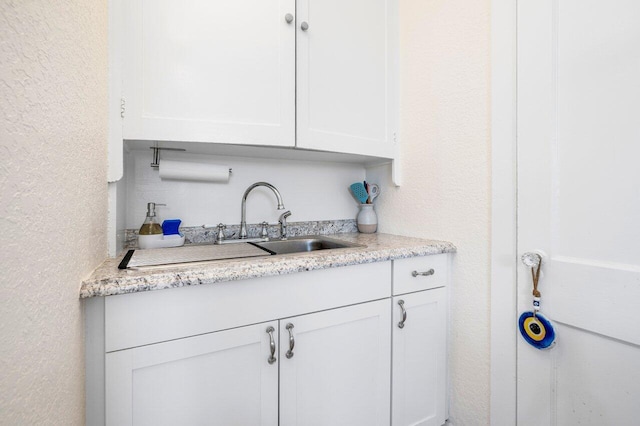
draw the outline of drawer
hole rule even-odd
[[[448,281],[449,273],[449,254],[439,254],[403,259],[393,260],[393,294],[395,295],[435,288],[446,286]]]

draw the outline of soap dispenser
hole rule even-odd
[[[158,204],[151,202],[147,204],[147,213],[146,218],[144,222],[139,231],[139,235],[154,235],[163,234],[162,228],[157,219],[155,209],[157,205],[165,205],[163,204]]]
[[[173,247],[178,247],[184,245],[186,236],[178,231],[182,220],[176,219],[165,220],[161,225],[156,214],[156,206],[165,206],[165,204],[159,204],[151,202],[147,204],[147,214],[145,220],[138,233],[138,245],[140,249],[166,248]]]
[[[138,233],[138,245],[141,249],[156,248],[163,242],[163,231],[156,214],[156,206],[160,206],[165,204],[158,204],[151,202],[147,204],[147,212],[145,220]]]

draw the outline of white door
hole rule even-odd
[[[277,348],[277,321],[249,326],[120,351],[106,354],[106,422],[107,426],[213,425],[251,425],[274,426],[278,425],[278,361],[271,358],[271,343],[273,335],[274,348]],[[269,327],[273,327],[273,332],[267,333]]]
[[[392,390],[392,426],[442,426],[446,421],[446,362],[447,344],[446,339],[447,331],[446,288],[440,288],[393,297]]]
[[[518,0],[518,254],[535,250],[545,251],[539,288],[542,295],[541,310],[556,326],[556,348],[542,351],[529,346],[519,336],[517,352],[518,361],[517,416],[519,425],[640,425],[640,45],[640,3],[636,0]],[[518,277],[518,311],[531,310],[531,271],[520,263]]]
[[[390,421],[390,332],[391,318],[389,306],[390,300],[373,302],[280,320],[280,426],[349,425],[388,426]]]
[[[123,94],[125,105],[123,134],[125,139],[186,141],[289,146],[295,144],[295,0],[183,0],[122,0],[123,16]],[[286,15],[290,14],[291,22],[287,22]]]
[[[297,0],[297,146],[301,148],[379,156],[392,158],[397,128],[397,0]]]

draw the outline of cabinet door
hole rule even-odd
[[[397,74],[396,70],[397,28],[397,0],[298,0],[297,18],[297,146],[303,148],[377,156],[391,158],[393,154],[397,122]],[[304,22],[309,26],[306,30],[301,29]]]
[[[394,426],[414,425],[429,426],[440,426],[446,421],[446,310],[446,288],[440,288],[393,297],[393,320],[392,417]],[[406,312],[406,318],[403,322],[403,307]],[[402,301],[402,307],[398,303]]]
[[[390,299],[280,320],[280,426],[307,425],[388,425],[390,418]],[[287,356],[290,346],[289,330],[295,342],[291,357]],[[294,325],[291,330],[286,329],[288,324]]]
[[[184,141],[293,146],[295,135],[295,24],[286,22],[285,14],[295,15],[295,0],[130,0],[122,3],[125,35],[123,45],[123,94],[125,100],[124,139]]]
[[[277,322],[255,325],[110,353],[106,354],[106,424],[114,426],[139,425],[278,425],[278,361],[269,362],[271,338],[267,331],[268,327],[274,327],[273,338],[277,346]]]

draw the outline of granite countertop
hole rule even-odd
[[[116,258],[109,259],[96,269],[90,278],[83,282],[80,291],[80,298],[115,295],[172,288],[278,275],[314,270],[435,254],[456,252],[456,247],[451,243],[443,241],[429,240],[385,234],[369,234],[348,233],[329,235],[331,239],[341,240],[367,246],[300,253],[204,262],[171,266],[163,266],[142,270],[119,270],[118,266],[124,254]]]

